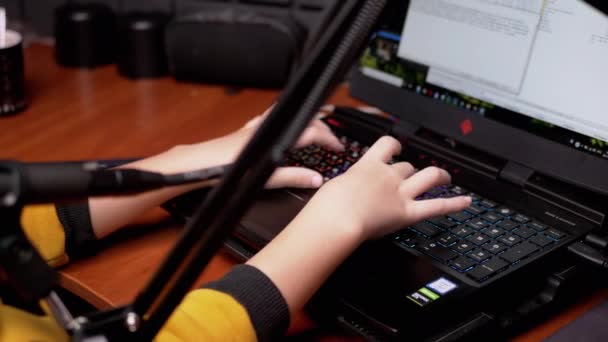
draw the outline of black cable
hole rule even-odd
[[[583,242],[577,242],[568,246],[567,250],[571,253],[585,260],[594,265],[604,268],[608,268],[608,258],[602,251],[598,249],[588,245]]]
[[[160,173],[126,168],[119,168],[109,169],[103,168],[96,162],[72,163],[23,163],[12,161],[0,161],[0,198],[10,198],[21,196],[27,204],[44,203],[58,203],[79,200],[89,197],[98,196],[107,196],[130,195],[171,186],[193,184],[218,179],[226,173],[230,166],[226,165],[177,174],[165,175]]]
[[[581,241],[574,243],[567,248],[569,252],[596,266],[604,268],[608,268],[608,255],[604,254],[608,251],[608,239],[592,233],[585,236],[584,241]]]
[[[595,234],[591,233],[592,234],[588,234],[585,238],[585,243],[601,250],[604,251],[607,249],[608,245],[608,241],[605,237],[601,237]]]
[[[189,172],[170,175],[165,175],[164,180],[166,186],[177,185],[182,185],[201,182],[216,179],[222,176],[227,173],[231,165],[224,165],[220,166],[197,170]]]

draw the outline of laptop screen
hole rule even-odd
[[[608,18],[597,10],[579,0],[413,0],[398,1],[397,8],[386,13],[363,56],[360,63],[360,72],[367,76],[452,106],[460,107],[490,119],[518,128],[596,156],[608,160],[608,108],[606,100],[608,87]]]

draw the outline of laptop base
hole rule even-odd
[[[405,334],[393,335],[378,327],[379,322],[345,302],[338,300],[334,294],[327,290],[332,284],[325,285],[311,301],[307,308],[310,317],[319,324],[338,326],[348,333],[361,337],[368,341],[386,341],[419,340],[437,342],[465,340],[487,340],[498,341],[511,339],[540,324],[578,302],[583,298],[606,286],[608,278],[605,274],[585,264],[573,262],[566,266],[557,268],[544,278],[544,285],[526,297],[521,299],[509,310],[499,307],[489,307],[485,310],[472,313],[452,325],[442,325],[432,321],[426,326],[434,328],[427,334],[418,334],[424,327],[408,328],[404,331],[412,330],[412,335]],[[225,245],[226,250],[239,261],[247,261],[257,250],[237,238],[231,238]],[[419,329],[416,333],[412,329]]]
[[[403,239],[366,244],[339,269],[319,292],[310,306],[313,318],[333,324],[337,323],[370,340],[419,340],[440,341],[464,339],[470,340],[479,335],[512,336],[536,316],[545,317],[554,309],[562,307],[571,299],[580,298],[580,294],[592,291],[598,282],[591,279],[590,272],[576,263],[563,247],[588,233],[593,227],[580,217],[574,217],[562,208],[552,206],[550,210],[534,196],[524,194],[509,182],[481,176],[473,177],[469,173],[476,170],[459,167],[452,170],[457,181],[473,178],[478,188],[498,195],[516,210],[522,210],[557,213],[556,217],[575,223],[575,230],[555,220],[546,223],[568,232],[558,248],[542,255],[543,262],[526,258],[510,261],[518,269],[515,274],[499,271],[497,278],[509,278],[502,280],[481,278],[477,283],[462,275],[474,268],[463,268],[456,276],[449,266],[459,266],[455,264],[439,265],[419,253],[423,248],[403,247]],[[243,219],[226,246],[239,260],[246,260],[263,247],[281,231],[315,192],[289,189],[263,192],[255,205]],[[500,160],[482,154],[460,149],[453,150],[440,139],[426,134],[408,139],[405,158],[424,166],[435,161],[443,168],[455,168],[442,160],[447,159],[462,165],[460,158],[471,159],[475,157],[484,173],[498,174]],[[366,144],[383,134],[395,130],[376,122],[370,122],[361,130],[362,123],[369,116],[332,116],[349,135]],[[178,217],[189,217],[193,204],[200,203],[205,194],[196,192],[164,206]],[[418,237],[434,233],[411,226]],[[528,228],[521,232],[537,233]],[[437,159],[428,156],[440,155]],[[514,228],[501,227],[509,231]]]

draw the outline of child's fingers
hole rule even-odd
[[[280,167],[282,168],[277,168],[265,186],[270,189],[283,188],[311,188],[315,189],[320,187],[323,183],[323,177],[317,172],[309,169],[298,167]]]
[[[365,154],[361,159],[361,161],[381,161],[385,163],[389,161],[395,156],[401,153],[401,144],[394,138],[388,136],[384,136],[377,141]]]
[[[313,144],[317,144],[325,147],[331,150],[336,151],[344,151],[344,147],[340,141],[328,128],[318,124],[314,123],[306,129],[298,141],[295,147],[302,147]]]
[[[402,179],[407,179],[412,176],[415,172],[415,169],[410,163],[406,162],[399,162],[401,163],[396,163],[390,166],[393,169],[397,172]]]
[[[402,193],[406,194],[409,198],[413,198],[437,186],[450,183],[451,181],[451,177],[447,171],[436,167],[428,167],[416,173],[402,183],[400,189]]]
[[[430,218],[460,211],[471,205],[471,198],[466,196],[443,199],[434,199],[410,202],[407,209],[407,220],[411,222],[418,222]]]

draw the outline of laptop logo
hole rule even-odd
[[[460,123],[460,127],[462,134],[466,136],[472,133],[474,129],[473,124],[473,123],[470,119],[466,119]]]
[[[434,291],[439,294],[444,295],[452,291],[458,287],[456,284],[450,281],[445,278],[442,277],[427,285],[428,288]]]

